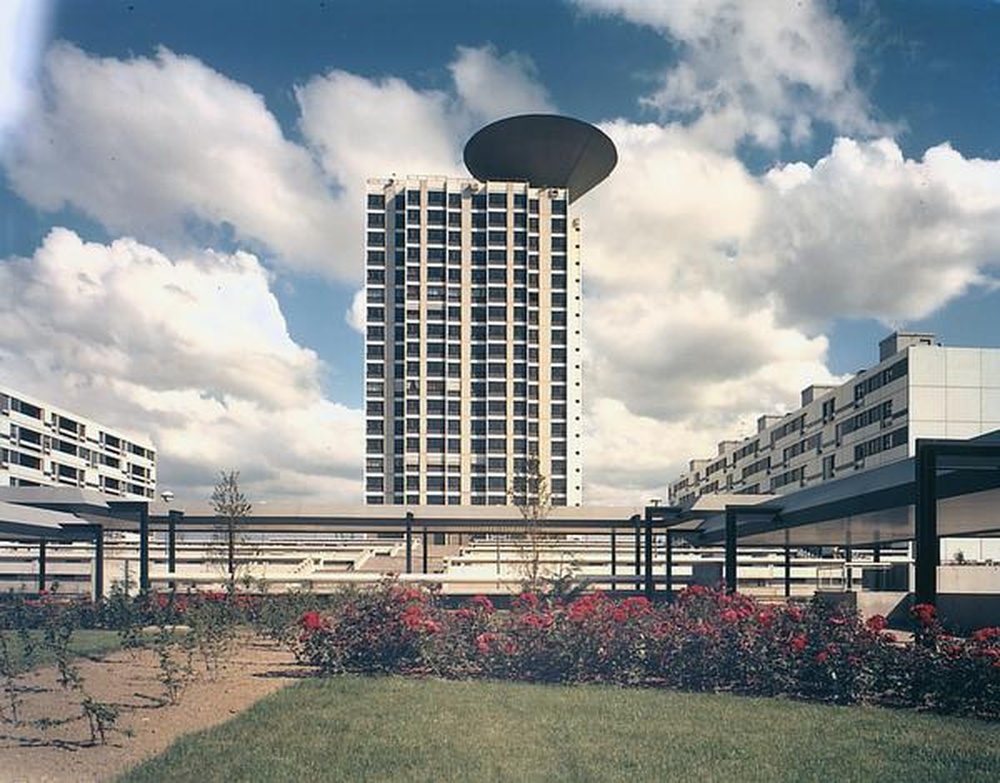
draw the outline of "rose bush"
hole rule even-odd
[[[375,590],[353,590],[327,612],[305,612],[298,621],[299,657],[324,673],[383,672],[571,683],[597,682],[790,697],[846,704],[862,702],[1000,719],[1000,628],[985,628],[964,639],[943,632],[931,606],[914,606],[915,641],[902,644],[887,630],[885,618],[876,615],[864,622],[855,614],[819,601],[803,604],[762,604],[747,596],[701,587],[688,588],[672,603],[654,604],[639,596],[618,601],[596,592],[565,603],[529,592],[512,599],[510,610],[497,611],[486,597],[477,597],[458,609],[443,609],[430,593],[389,583]]]

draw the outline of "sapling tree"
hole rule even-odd
[[[542,528],[551,508],[551,494],[546,476],[541,470],[540,461],[537,455],[529,455],[526,460],[524,470],[515,476],[513,489],[511,494],[514,505],[519,509],[525,524],[524,536],[527,547],[525,562],[525,576],[528,589],[534,591],[540,587],[541,579],[541,548]]]
[[[211,498],[212,505],[219,523],[219,530],[226,544],[228,581],[230,590],[234,589],[236,576],[235,555],[236,542],[240,529],[245,525],[246,517],[252,512],[252,505],[239,487],[239,470],[220,471],[220,477],[214,488]]]

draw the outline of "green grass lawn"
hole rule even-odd
[[[349,677],[306,681],[266,699],[240,717],[220,727],[184,739],[125,777],[123,781],[519,781],[814,780],[818,781],[927,780],[1000,780],[1000,725],[874,708],[843,708],[770,699],[600,687],[539,686],[520,684]]]
[[[77,656],[98,656],[119,649],[121,644],[118,634],[113,631],[90,629],[78,629],[74,631],[69,643],[69,650]],[[18,634],[12,631],[0,631],[5,639],[16,671],[52,664],[54,660],[51,654],[41,643],[43,639],[43,631],[30,631],[31,636],[37,646],[31,660],[25,660],[24,649]]]

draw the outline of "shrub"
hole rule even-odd
[[[1000,628],[983,629],[965,640],[943,634],[931,607],[919,606],[913,610],[919,626],[914,643],[898,644],[879,615],[862,623],[857,615],[818,601],[807,604],[767,605],[742,595],[700,587],[685,589],[672,604],[653,604],[641,597],[615,601],[597,592],[567,602],[527,592],[515,598],[508,611],[496,611],[488,599],[479,596],[455,611],[439,608],[432,594],[388,582],[373,590],[347,590],[329,611],[308,611],[298,618],[298,655],[324,674],[389,672],[429,674],[457,678],[482,677],[541,682],[595,682],[774,695],[845,704],[865,702],[1000,719]]]

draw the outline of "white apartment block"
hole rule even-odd
[[[569,214],[567,188],[535,187],[525,182],[485,182],[456,178],[409,177],[369,180],[367,192],[366,291],[367,300],[365,501],[372,504],[511,505],[516,481],[529,472],[528,457],[538,457],[538,472],[547,478],[552,505],[579,505],[582,501],[581,419],[582,415],[580,226]]]
[[[156,495],[156,452],[148,440],[134,439],[94,421],[0,385],[0,487],[66,486],[92,490],[124,498],[151,499]]]
[[[918,438],[967,438],[1000,429],[1000,349],[938,346],[933,334],[896,332],[880,342],[880,363],[836,387],[811,386],[801,392],[801,408],[781,416],[761,416],[755,436],[719,443],[715,457],[691,460],[689,470],[669,485],[670,503],[683,506],[708,493],[758,494],[767,493],[783,494],[855,472],[867,470],[915,455],[915,443]]]

